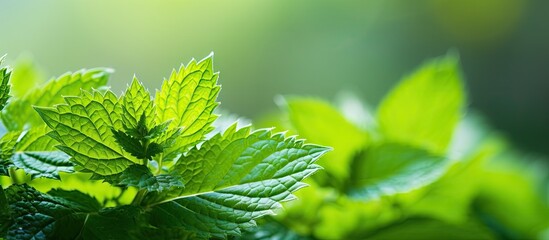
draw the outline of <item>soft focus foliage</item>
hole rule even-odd
[[[543,238],[549,227],[549,205],[547,199],[547,168],[541,162],[530,159],[507,144],[504,138],[495,133],[474,113],[465,111],[466,101],[459,61],[455,54],[448,55],[428,62],[402,80],[383,100],[374,114],[351,96],[343,97],[339,108],[319,99],[291,97],[281,102],[284,112],[270,116],[263,124],[291,128],[303,137],[334,146],[334,150],[318,163],[327,170],[307,181],[312,187],[298,193],[299,200],[285,205],[287,210],[265,221],[258,232],[250,233],[252,237],[263,238],[270,236],[279,239],[528,239]]]

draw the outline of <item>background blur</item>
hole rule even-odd
[[[221,72],[220,82],[224,86],[219,98],[223,108],[252,119],[277,107],[272,100],[276,94],[307,95],[332,99],[342,90],[351,91],[374,106],[393,84],[429,58],[443,55],[451,48],[459,51],[468,86],[470,105],[486,115],[490,123],[507,134],[516,145],[525,150],[549,154],[549,0],[419,0],[415,1],[381,0],[346,1],[302,0],[165,1],[96,0],[92,1],[50,1],[0,0],[0,55],[8,53],[8,63],[13,64],[16,59],[30,55],[48,77],[59,75],[68,70],[105,66],[114,68],[116,72],[111,83],[117,92],[122,90],[134,74],[151,89],[159,88],[162,80],[172,69],[194,58],[200,59],[215,51],[215,68]]]

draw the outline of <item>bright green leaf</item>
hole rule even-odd
[[[65,97],[66,103],[57,105],[53,108],[49,108],[37,107],[36,109],[46,124],[53,130],[49,135],[61,144],[58,148],[72,157],[71,161],[85,169],[101,175],[110,175],[120,173],[133,163],[138,163],[139,161],[125,151],[115,140],[111,128],[118,129],[122,129],[122,109],[116,96],[110,90],[103,94],[96,91],[91,93],[82,90],[82,95],[78,97]]]
[[[131,84],[125,92],[124,96],[122,98],[122,107],[124,111],[122,115],[124,126],[129,129],[135,129],[139,127],[150,127],[154,120],[155,115],[153,105],[150,94],[141,83],[134,76],[134,78]],[[141,120],[145,123],[138,124]]]
[[[547,196],[547,170],[544,164],[534,162],[526,156],[510,151],[506,151],[499,154],[485,164],[485,170],[483,173],[483,180],[480,184],[480,192],[475,207],[480,217],[496,230],[501,232],[508,238],[512,238],[516,239],[520,238],[531,239],[541,238],[540,233],[549,229],[549,204],[543,196]]]
[[[397,144],[386,143],[368,148],[365,152],[362,157],[356,159],[353,164],[349,194],[358,198],[370,199],[388,195],[393,195],[399,193],[404,193],[432,183],[440,178],[447,171],[448,161],[444,158],[433,155],[424,150],[408,146]]]
[[[340,187],[349,176],[349,171],[350,163],[355,155],[366,145],[368,138],[366,133],[351,123],[336,109],[329,104],[323,101],[311,99],[290,99],[288,102],[288,109],[290,120],[300,136],[305,138],[309,141],[324,145],[333,147],[334,151],[328,154],[318,163],[324,167],[326,172],[333,176],[328,180],[333,183],[337,181],[336,185]]]
[[[458,59],[453,54],[444,58],[435,60],[425,65],[409,76],[403,79],[400,84],[387,95],[380,105],[378,111],[378,123],[382,133],[389,140],[424,148],[438,154],[445,154],[456,126],[463,114],[462,109],[465,103],[465,99],[462,80],[460,74]]]
[[[318,158],[330,149],[323,147],[305,144],[300,140],[293,138],[285,138],[283,134],[273,134],[268,130],[258,130],[250,133],[249,127],[238,130],[234,124],[223,135],[219,134],[203,143],[199,148],[194,148],[187,154],[181,157],[173,168],[172,172],[180,174],[185,177],[185,188],[176,198],[163,200],[154,195],[145,201],[153,206],[148,214],[151,222],[156,226],[173,227],[184,227],[205,237],[211,236],[222,237],[228,235],[239,235],[242,230],[250,228],[255,225],[254,219],[268,214],[272,214],[274,209],[280,207],[280,202],[294,199],[292,193],[305,185],[302,180],[319,169],[314,163]]]
[[[182,65],[178,72],[173,71],[169,79],[163,83],[161,90],[156,93],[155,103],[157,107],[156,123],[160,123],[172,120],[171,125],[175,127],[182,127],[181,135],[177,139],[173,147],[168,150],[165,155],[166,158],[173,158],[178,154],[180,149],[185,149],[203,139],[206,134],[213,130],[212,122],[217,118],[213,111],[218,104],[216,101],[220,88],[217,84],[218,74],[213,72],[213,54],[206,58],[198,62],[193,60],[186,66]]]
[[[348,236],[349,239],[371,239],[375,240],[398,239],[436,240],[442,239],[457,240],[485,240],[498,239],[489,229],[476,222],[470,222],[459,225],[454,225],[438,221],[426,219],[411,219],[379,230],[376,234],[365,236]]]
[[[21,98],[30,91],[35,90],[37,86],[43,83],[46,79],[38,68],[32,60],[32,58],[26,57],[18,58],[16,62],[14,67],[12,76],[11,81],[12,88],[11,88],[13,96],[16,98]]]
[[[9,132],[0,138],[0,176],[8,176],[9,168],[13,166],[13,164],[10,160],[14,153],[17,142],[21,134],[22,133],[17,131],[15,132]]]
[[[2,68],[0,68],[0,110],[4,109],[10,96],[10,87],[9,83],[10,81],[11,71],[6,67]],[[0,65],[1,65],[3,61],[3,57],[1,57],[0,60]]]
[[[22,130],[27,123],[33,126],[41,126],[43,122],[33,109],[33,106],[43,106],[47,107],[62,103],[64,96],[74,96],[79,95],[82,89],[89,90],[103,86],[107,82],[111,71],[108,69],[93,69],[89,70],[81,70],[74,73],[67,73],[54,80],[50,80],[44,85],[29,92],[21,98],[13,100],[4,110],[1,115],[2,120],[5,126],[10,130]]]

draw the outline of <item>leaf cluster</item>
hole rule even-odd
[[[10,70],[4,67],[0,71],[0,106],[5,107],[0,115],[7,132],[0,140],[2,185],[0,189],[0,237],[8,239],[202,239],[235,237],[255,226],[255,219],[270,214],[281,206],[280,202],[293,200],[295,191],[306,185],[301,181],[321,168],[314,162],[330,149],[305,142],[268,129],[253,130],[251,126],[239,127],[235,122],[222,131],[213,123],[218,117],[214,112],[220,87],[217,83],[218,73],[213,71],[213,57],[209,56],[201,61],[194,60],[172,72],[153,96],[136,77],[120,96],[105,87],[111,71],[107,69],[94,69],[68,73],[23,93],[16,86],[18,97],[8,101]],[[25,76],[38,76],[27,69]],[[215,129],[215,134],[207,135]]]
[[[540,180],[546,175],[532,169],[543,169],[524,159],[523,155],[511,149],[503,138],[489,129],[474,112],[466,112],[466,95],[457,56],[449,55],[428,62],[403,79],[380,103],[375,112],[352,95],[343,95],[339,100],[338,107],[322,100],[311,98],[289,97],[280,102],[285,111],[268,117],[264,124],[287,128],[311,141],[335,148],[317,163],[326,169],[307,181],[312,186],[298,193],[299,200],[285,205],[287,211],[262,223],[261,229],[249,234],[253,238],[298,239],[450,239],[538,238],[549,226],[549,205],[544,199],[546,183]]]

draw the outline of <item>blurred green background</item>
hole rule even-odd
[[[199,59],[214,51],[217,71],[221,71],[220,83],[224,86],[219,99],[223,108],[252,119],[277,107],[272,100],[278,94],[316,96],[332,99],[341,91],[351,91],[374,106],[393,84],[429,58],[443,55],[451,48],[459,51],[469,90],[472,108],[480,110],[496,128],[505,132],[518,147],[528,151],[549,154],[549,147],[549,32],[549,0],[423,0],[411,1],[383,0],[357,1],[293,0],[183,1],[133,1],[127,0],[57,1],[0,0],[0,54],[8,53],[8,63],[14,63],[16,59],[30,55],[48,77],[61,74],[66,71],[101,66],[113,67],[116,71],[111,82],[115,91],[121,91],[134,74],[151,89],[160,88],[160,82],[174,68],[194,57]]]

